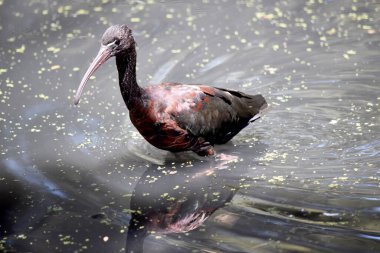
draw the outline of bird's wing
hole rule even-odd
[[[252,96],[240,92],[200,85],[177,85],[173,90],[173,94],[177,94],[171,99],[177,101],[166,108],[166,112],[170,114],[175,122],[177,122],[178,126],[186,130],[193,135],[201,137],[212,143],[218,144],[227,142],[230,139],[249,123],[250,119],[258,113],[265,102],[261,95]],[[177,92],[182,89],[188,91],[185,93]]]

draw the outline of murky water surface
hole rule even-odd
[[[127,250],[153,252],[380,252],[380,247],[380,13],[379,1],[292,1],[222,1],[214,0],[194,1],[52,1],[44,0],[22,1],[0,0],[0,133],[1,137],[0,178],[0,252],[123,252]],[[264,94],[272,108],[263,118],[240,133],[232,142],[218,148],[217,152],[238,156],[239,162],[225,163],[212,159],[201,159],[192,154],[175,155],[154,148],[146,143],[131,124],[118,87],[115,64],[111,61],[99,70],[89,84],[79,106],[73,106],[73,95],[83,74],[98,50],[100,37],[107,26],[119,23],[128,24],[133,30],[138,46],[138,78],[141,85],[170,81],[205,84]]]

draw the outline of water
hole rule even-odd
[[[11,1],[0,0],[0,92],[1,98],[0,251],[7,252],[123,252],[128,248],[143,246],[145,252],[380,252],[380,144],[379,133],[380,73],[380,4],[375,1],[224,1],[211,0],[202,2],[168,1]],[[270,111],[260,120],[245,129],[229,143],[217,148],[217,152],[238,156],[240,161],[225,164],[212,158],[203,160],[192,154],[174,155],[151,147],[139,135],[130,122],[118,88],[116,68],[113,62],[109,62],[98,71],[94,80],[90,80],[79,106],[73,106],[73,96],[83,74],[98,50],[100,37],[108,25],[126,22],[133,30],[138,46],[138,77],[140,85],[170,81],[205,84],[263,94],[271,105]],[[169,225],[187,218],[187,232],[178,233],[178,227]],[[139,227],[128,226],[132,214]],[[139,237],[126,243],[128,232]],[[168,219],[167,224],[158,224],[164,217]],[[147,227],[154,232],[146,235]]]

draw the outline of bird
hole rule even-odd
[[[84,88],[89,79],[97,69],[111,57],[115,56],[121,94],[128,109],[131,121],[142,136],[151,144],[157,148],[173,152],[192,151],[201,156],[211,156],[215,155],[214,145],[225,144],[249,124],[260,118],[263,110],[267,108],[267,102],[261,94],[251,95],[235,90],[214,87],[201,84],[185,84],[169,82],[142,87],[137,83],[136,74],[136,44],[131,30],[126,24],[110,26],[104,33],[102,37],[100,50],[88,69],[85,73],[74,97],[74,105],[78,104]]]

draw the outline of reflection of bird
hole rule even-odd
[[[150,169],[146,171],[137,184],[133,193],[130,206],[133,212],[128,229],[127,242],[126,248],[128,252],[143,252],[143,242],[150,232],[165,233],[163,234],[188,232],[197,228],[212,214],[231,200],[236,190],[232,187],[227,187],[220,177],[214,175],[215,169],[205,168],[197,168],[193,167],[178,171],[174,174],[167,174],[167,172],[161,169]]]
[[[225,144],[251,122],[259,118],[261,112],[267,105],[265,99],[260,95],[249,95],[241,92],[202,85],[191,85],[175,83],[165,83],[141,89],[136,80],[136,57],[135,42],[130,29],[125,25],[115,25],[107,29],[103,35],[101,49],[84,76],[79,87],[75,97],[75,104],[78,103],[84,87],[91,75],[106,61],[112,56],[116,56],[116,63],[119,75],[119,83],[123,98],[129,110],[132,123],[147,141],[158,148],[174,152],[191,150],[202,156],[214,154],[213,144]]]

